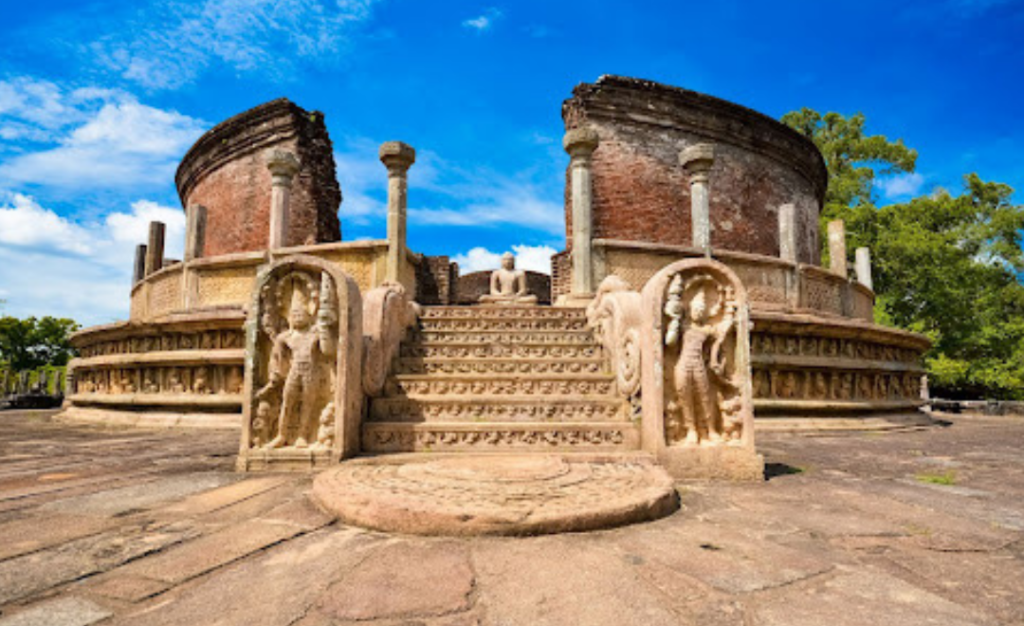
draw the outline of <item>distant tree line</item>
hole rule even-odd
[[[47,316],[39,318],[33,317],[22,319],[10,316],[1,316],[0,321],[0,364],[5,364],[14,371],[34,370],[46,365],[57,366],[64,366],[76,354],[70,342],[70,335],[80,327],[74,320]]]
[[[1024,399],[1024,254],[1021,249],[1024,207],[1012,203],[1013,188],[1001,183],[984,181],[977,173],[966,173],[960,192],[938,189],[905,202],[879,206],[875,176],[914,172],[918,153],[898,141],[864,133],[865,117],[859,113],[849,117],[833,112],[823,114],[807,108],[786,114],[781,121],[812,139],[824,155],[830,180],[821,217],[823,231],[829,220],[842,219],[846,222],[850,253],[858,246],[871,247],[874,266],[873,278],[876,294],[875,317],[879,323],[922,333],[934,342],[925,359],[934,395],[953,398]]]

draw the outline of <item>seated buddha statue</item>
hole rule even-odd
[[[480,302],[486,304],[519,305],[527,305],[536,304],[538,300],[536,296],[528,293],[525,271],[515,269],[515,257],[510,253],[505,253],[502,257],[501,268],[492,273],[490,281],[490,293],[480,297]]]

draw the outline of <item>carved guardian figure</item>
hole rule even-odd
[[[742,429],[741,423],[723,423],[730,418],[731,401],[738,391],[738,385],[726,372],[733,367],[722,347],[727,339],[732,339],[735,322],[736,301],[731,287],[717,283],[709,274],[699,274],[684,282],[682,275],[676,275],[669,286],[664,312],[669,319],[664,341],[668,348],[677,348],[672,375],[674,398],[668,402],[668,411],[674,416],[666,419],[666,435],[670,443],[682,442],[688,445],[695,445],[703,442],[718,443],[738,435]]]
[[[260,414],[273,414],[276,405],[277,419],[263,425],[267,439],[266,448],[294,447],[304,448],[312,444],[323,444],[318,436],[320,417],[330,403],[334,387],[332,376],[337,343],[337,316],[335,290],[331,277],[323,272],[318,280],[307,272],[293,272],[281,280],[274,291],[267,289],[265,294],[277,304],[287,297],[290,301],[286,328],[278,333],[280,309],[272,305],[265,308],[263,330],[273,342],[268,371],[268,380],[256,393]]]

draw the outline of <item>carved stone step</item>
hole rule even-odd
[[[604,349],[597,343],[578,343],[496,342],[456,343],[444,341],[411,341],[401,343],[401,356],[416,359],[446,358],[451,359],[589,359],[604,358]]]
[[[445,374],[482,375],[497,374],[610,374],[610,367],[605,358],[581,358],[573,357],[551,358],[479,358],[467,356],[460,358],[433,357],[429,358],[405,357],[398,359],[395,370],[397,374],[426,374],[430,375]]]
[[[613,452],[633,450],[639,448],[639,431],[633,423],[605,424],[577,423],[549,424],[545,423],[493,424],[438,423],[424,424],[391,423],[364,423],[362,440],[364,449],[370,452],[468,451],[477,452],[527,451],[534,452]]]
[[[576,307],[515,306],[426,306],[421,309],[420,319],[469,319],[478,318],[501,319],[585,319],[585,309]]]
[[[535,330],[544,331],[584,331],[588,330],[586,318],[512,318],[472,317],[470,318],[421,318],[419,325],[421,331],[531,331]]]
[[[385,385],[385,397],[403,396],[414,397],[437,396],[499,396],[503,398],[511,396],[540,396],[545,398],[562,397],[610,397],[615,391],[614,377],[609,374],[517,374],[481,375],[400,375],[390,378]]]
[[[438,331],[425,330],[414,332],[408,343],[427,342],[437,342],[453,344],[491,343],[538,344],[554,344],[595,345],[596,342],[591,331],[587,330],[577,331],[556,330],[544,331],[533,330],[525,331],[510,331],[506,330],[498,331]]]
[[[518,396],[508,396],[485,398],[469,395],[452,395],[417,398],[403,397],[386,397],[373,399],[370,404],[369,421],[407,422],[433,422],[437,421],[458,422],[596,422],[627,421],[626,404],[617,398],[569,398]]]
[[[418,341],[414,342],[402,342],[400,356],[410,358],[452,358],[463,359],[467,358],[480,359],[504,358],[511,359],[529,358],[536,359],[579,359],[604,358],[603,348],[595,343],[553,342],[549,343],[527,342],[490,342],[462,343],[442,341]]]

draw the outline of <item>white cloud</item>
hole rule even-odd
[[[81,254],[87,254],[91,251],[85,230],[61,217],[54,212],[39,205],[34,198],[21,194],[4,192],[0,206],[0,245],[5,244],[20,247],[52,247],[63,251]]]
[[[924,177],[916,172],[896,175],[883,179],[875,181],[875,185],[887,199],[918,195],[925,181]]]
[[[493,228],[513,225],[556,234],[564,233],[564,213],[560,187],[547,188],[532,179],[528,172],[510,176],[482,167],[465,169],[429,150],[417,151],[417,160],[409,171],[410,223],[414,224],[486,228]],[[340,212],[341,220],[362,224],[385,219],[387,174],[377,156],[380,143],[367,138],[350,138],[342,142],[343,148],[335,153],[338,177],[344,198]],[[561,184],[561,176],[551,176],[555,185]]]
[[[557,253],[555,249],[547,245],[533,246],[524,244],[512,245],[512,251],[516,258],[516,266],[520,269],[550,274],[551,270],[551,256]],[[501,252],[494,252],[482,247],[474,247],[466,252],[452,256],[451,260],[459,265],[460,275],[478,271],[493,270],[500,267]]]
[[[375,0],[160,0],[138,14],[137,21],[117,24],[109,34],[93,42],[89,48],[102,65],[147,88],[156,89],[176,88],[189,83],[214,64],[223,64],[237,71],[285,76],[294,65],[295,59],[335,59],[347,44],[355,26],[369,19]]]
[[[165,257],[180,259],[183,252],[186,221],[184,211],[179,208],[168,207],[148,200],[140,200],[131,204],[131,213],[111,213],[105,219],[106,233],[114,242],[127,245],[130,251],[136,244],[147,242],[150,222],[157,221],[162,222],[166,225],[165,238]]]
[[[26,151],[25,147],[0,163],[0,179],[7,183],[33,183],[80,189],[132,188],[144,184],[164,184],[171,179],[179,157],[204,131],[206,123],[185,115],[144,105],[128,93],[91,87],[65,91],[49,82],[20,78],[0,83],[0,136],[50,145]]]
[[[478,32],[483,32],[489,30],[497,20],[503,16],[502,12],[495,8],[489,8],[483,14],[476,17],[467,19],[462,22],[462,26]]]
[[[127,317],[135,245],[145,242],[150,220],[164,221],[167,227],[165,257],[181,259],[184,240],[184,211],[145,200],[133,202],[128,211],[111,213],[104,220],[90,223],[78,223],[40,205],[33,197],[0,191],[0,267],[18,269],[0,272],[0,291],[6,293],[6,313],[17,316],[50,315],[74,318],[82,324],[103,323]]]

